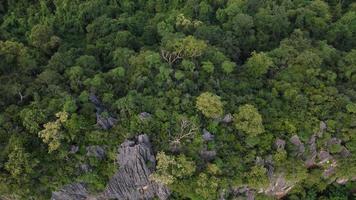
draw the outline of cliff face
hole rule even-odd
[[[147,135],[140,135],[131,140],[127,140],[121,144],[118,150],[117,160],[120,167],[114,176],[110,180],[105,190],[97,196],[91,196],[86,189],[84,184],[78,183],[67,185],[57,192],[53,192],[52,196],[52,200],[76,200],[80,199],[93,200],[115,199],[134,200],[154,199],[152,198],[157,197],[162,200],[167,199],[170,193],[166,186],[150,181],[149,176],[154,171],[156,160],[153,154],[149,140]]]

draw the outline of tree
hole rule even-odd
[[[204,61],[203,63],[202,61],[202,69],[206,72],[210,74],[212,74],[214,71],[214,64],[212,62],[208,61]]]
[[[38,109],[30,108],[24,108],[20,113],[20,117],[22,121],[22,125],[31,133],[37,133],[40,129],[40,124],[44,122],[45,118],[45,116],[42,110]]]
[[[61,131],[62,124],[66,122],[68,118],[68,114],[65,112],[59,112],[56,114],[57,120],[53,122],[49,122],[45,124],[44,125],[44,130],[40,131],[38,134],[41,139],[42,137],[43,142],[47,144],[48,144],[48,151],[51,152],[56,150],[60,147],[61,143],[61,139],[63,138]]]
[[[55,48],[59,46],[60,42],[60,38],[54,35],[53,28],[48,25],[40,24],[36,24],[31,30],[31,32],[29,38],[31,42],[32,45],[42,50],[47,53],[50,53],[50,50]]]
[[[197,180],[197,186],[195,190],[198,195],[204,199],[211,200],[216,199],[219,185],[219,180],[217,177],[213,176],[209,176],[208,174],[204,173],[200,173]]]
[[[30,72],[36,68],[36,62],[31,56],[27,47],[25,47],[22,43],[11,41],[0,41],[0,74],[4,73],[6,74],[17,71],[21,71],[22,73],[26,73]]]
[[[354,25],[356,21],[356,11],[354,10],[344,14],[336,23],[332,24],[332,25],[327,33],[327,39],[336,47],[347,51],[353,49],[356,43],[355,36],[356,38],[356,32],[354,26]]]
[[[155,173],[152,174],[150,178],[155,181],[163,184],[170,185],[172,184],[178,179],[191,176],[195,171],[195,164],[194,162],[189,160],[182,154],[176,157],[167,155],[163,152],[159,152],[156,157],[158,164],[157,164]]]
[[[234,62],[228,61],[224,61],[221,66],[223,70],[224,73],[229,74],[236,68],[236,64]]]
[[[196,108],[201,111],[204,115],[206,117],[215,119],[221,117],[223,113],[223,104],[220,99],[220,97],[212,93],[208,92],[204,92],[197,97],[196,102]]]
[[[249,185],[251,188],[260,189],[264,188],[268,186],[269,182],[267,175],[267,169],[262,166],[254,166],[250,169],[252,170],[246,175],[247,181]]]
[[[247,74],[253,78],[259,78],[267,73],[268,70],[273,64],[272,60],[264,53],[263,52],[259,53],[253,52],[251,57],[247,60],[246,66],[246,70]]]
[[[258,112],[258,111],[254,106],[249,104],[241,105],[238,109],[238,113],[234,115],[234,122],[236,129],[237,129],[250,136],[256,136],[264,132],[264,127],[262,123],[262,117]]]
[[[339,72],[340,70],[339,76],[344,78],[348,80],[352,83],[355,83],[356,81],[356,50],[352,50],[346,54],[339,62]]]
[[[38,161],[31,158],[31,154],[25,151],[25,149],[21,146],[15,146],[12,150],[8,156],[8,160],[5,164],[5,168],[11,175],[14,179],[21,183],[21,181],[26,179],[30,175],[34,173],[34,168],[38,163]]]
[[[161,49],[161,55],[163,59],[171,65],[177,61],[178,60],[185,58],[195,58],[201,56],[206,48],[207,48],[207,44],[203,41],[197,39],[192,36],[187,36],[187,37],[176,39],[178,38],[174,38],[173,40],[166,41],[166,42],[165,46]]]

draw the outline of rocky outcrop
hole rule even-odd
[[[267,176],[271,179],[274,173],[274,169],[272,156],[268,156],[264,159],[263,159],[260,157],[256,157],[255,164],[258,165],[262,166],[267,169]]]
[[[204,160],[208,162],[214,160],[217,154],[218,153],[214,150],[201,150],[200,153],[200,157]]]
[[[109,129],[113,127],[117,121],[117,119],[111,116],[110,115],[108,111],[101,102],[97,96],[92,93],[91,93],[89,97],[89,100],[95,105],[96,111],[96,115],[97,123],[101,128],[105,130]]]
[[[310,168],[316,165],[315,160],[317,156],[316,140],[316,136],[315,134],[313,135],[312,136],[308,142],[309,155],[308,155],[306,160],[305,163],[305,164],[307,168]]]
[[[85,200],[89,199],[89,194],[84,184],[80,183],[73,183],[75,184],[70,184],[65,186],[61,189],[58,191],[52,193],[52,195],[51,200]]]
[[[73,145],[71,145],[69,152],[70,154],[74,154],[78,152],[79,150],[79,146]]]
[[[144,121],[151,118],[151,114],[147,112],[143,112],[138,115],[138,116],[140,120]]]
[[[290,138],[290,142],[296,147],[296,155],[299,156],[303,155],[305,151],[305,147],[304,145],[299,138],[298,135],[295,135]]]
[[[242,197],[247,200],[254,200],[255,192],[256,191],[252,190],[246,186],[241,186],[243,187],[233,188],[231,192],[233,196],[238,197]]]
[[[90,157],[95,157],[99,159],[104,159],[106,155],[106,153],[104,149],[101,146],[95,145],[91,146],[86,147],[86,155]]]
[[[214,140],[214,135],[209,132],[208,130],[204,129],[203,128],[203,133],[202,137],[204,141],[210,141]]]
[[[224,123],[228,123],[232,122],[233,118],[232,114],[228,113],[230,114],[226,114],[221,121]]]
[[[150,142],[147,135],[140,135],[131,140],[127,140],[122,144],[120,146],[118,150],[117,160],[119,167],[118,171],[115,174],[110,180],[105,190],[101,193],[94,196],[90,196],[84,184],[76,183],[66,186],[57,192],[52,192],[52,200],[102,200],[111,199],[134,200],[148,200],[157,197],[161,200],[168,199],[170,192],[167,187],[161,184],[154,182],[149,179],[150,174],[152,174],[155,168],[156,160],[152,151]],[[94,151],[92,155],[96,155],[97,151]],[[102,155],[100,151],[98,155]],[[97,150],[97,148],[93,148],[92,149]]]
[[[103,192],[102,196],[109,199],[115,198],[118,199],[151,199],[156,196],[160,199],[167,199],[170,193],[168,189],[164,186],[151,181],[149,178],[150,174],[153,172],[156,161],[151,148],[147,135],[141,135],[133,140],[127,140],[120,146],[117,160],[120,167],[117,173],[113,176],[104,192]]]
[[[281,175],[277,175],[272,178],[270,178],[270,183],[268,187],[268,188],[263,191],[266,195],[272,196],[278,199],[282,198],[283,197],[293,188],[294,184],[290,182],[285,180],[285,178]]]
[[[284,150],[286,142],[284,142],[286,141],[278,138],[277,138],[275,142],[275,146],[277,149],[281,149]]]
[[[326,130],[327,128],[327,126],[325,122],[321,121],[320,120],[319,131],[315,134],[320,138],[321,138]]]

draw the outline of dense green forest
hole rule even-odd
[[[356,4],[351,0],[136,0],[0,0],[0,200],[21,199],[32,200],[51,199],[52,192],[77,181],[85,184],[92,195],[103,190],[117,169],[117,148],[126,140],[141,134],[148,134],[157,163],[149,180],[168,186],[171,193],[169,198],[174,200],[257,199],[321,199],[344,200],[356,197]]]

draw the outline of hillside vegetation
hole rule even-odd
[[[356,162],[356,4],[351,0],[114,0],[1,0],[0,5],[0,199],[50,199],[52,193],[71,183],[82,183],[93,196],[102,192],[118,169],[126,169],[118,159],[118,147],[141,134],[149,137],[150,142],[142,142],[150,155],[154,153],[153,163],[139,163],[153,171],[148,178],[153,183],[169,188],[171,200],[260,199],[322,199],[343,200],[355,198]]]

